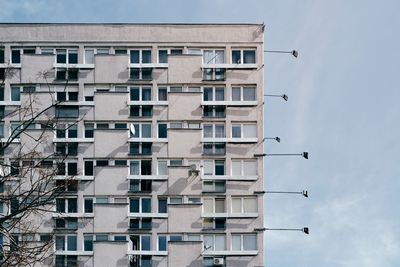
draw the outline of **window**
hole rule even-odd
[[[257,198],[255,197],[232,197],[232,213],[257,213],[258,207],[257,202]]]
[[[165,123],[159,123],[158,126],[158,138],[167,138],[167,124]]]
[[[59,118],[75,118],[79,117],[79,107],[77,106],[57,106],[56,109],[56,117]]]
[[[257,250],[257,235],[255,234],[232,234],[232,239],[231,237],[232,243],[232,248],[231,246],[232,251],[246,251]]]
[[[166,198],[164,199],[158,199],[158,213],[167,213],[167,200]]]
[[[84,161],[84,175],[87,176],[93,176],[94,174],[94,166],[93,161]]]
[[[203,146],[203,154],[206,155],[225,155],[226,151],[226,147],[225,143],[204,143]]]
[[[96,237],[96,241],[102,241],[100,242],[108,241],[109,239],[109,238],[108,234],[97,234]]]
[[[58,235],[54,238],[56,239],[55,242],[56,250],[59,251],[77,251],[77,236],[75,235]]]
[[[78,190],[78,180],[56,180],[56,187],[58,192],[63,192],[61,191],[70,192],[77,192]]]
[[[203,181],[203,192],[211,192],[222,193],[226,191],[226,181]]]
[[[232,138],[257,138],[257,125],[254,123],[250,124],[232,124]]]
[[[93,123],[88,123],[84,125],[85,129],[84,135],[85,133],[85,138],[93,138],[94,125]]]
[[[234,176],[257,176],[257,161],[255,160],[238,160],[232,159],[231,170],[231,175]]]
[[[167,162],[166,160],[160,160],[158,161],[157,170],[157,174],[160,175],[168,175],[168,171]]]
[[[204,198],[203,201],[203,213],[224,213],[226,212],[225,205],[225,199],[223,198]]]
[[[132,155],[151,155],[152,153],[152,143],[146,143],[132,142],[130,143],[130,147],[129,154]]]
[[[225,98],[224,95],[225,88],[223,87],[204,87],[203,90],[203,100],[206,101],[224,101]]]
[[[84,251],[93,251],[93,235],[84,235]]]
[[[224,56],[225,58],[224,50],[204,50],[203,53],[203,64],[223,64],[224,62]]]
[[[131,130],[130,133],[130,137],[133,138],[151,138],[152,123],[140,123],[142,124],[136,123],[132,123],[134,131]]]
[[[175,49],[160,49],[158,52],[158,62],[161,63],[168,63],[168,55],[179,55],[183,53],[183,49],[179,49],[177,48]]]
[[[84,198],[84,212],[87,213],[93,213],[93,198]]]
[[[130,255],[129,258],[129,267],[152,267],[152,256],[150,255]]]
[[[232,87],[232,101],[256,101],[256,88],[254,87]]]
[[[203,109],[203,116],[206,118],[225,118],[226,114],[226,110],[225,106],[204,106]]]
[[[109,198],[107,197],[96,197],[96,204],[109,204],[110,202],[109,203]]]
[[[56,138],[71,138],[71,139],[79,137],[78,136],[78,128],[76,124],[59,124],[57,125],[56,126]]]
[[[130,100],[133,101],[151,101],[152,99],[152,88],[150,87],[130,87]]]
[[[130,116],[135,117],[151,117],[153,114],[153,106],[147,105],[131,105],[130,108]]]
[[[206,229],[225,229],[226,227],[226,218],[203,218],[203,228]]]
[[[55,258],[55,267],[63,267],[68,266],[66,267],[73,266],[77,266],[78,264],[78,258],[77,256],[69,255],[56,255]]]
[[[130,80],[152,80],[152,68],[130,68]]]
[[[131,160],[130,163],[130,175],[152,175],[152,164],[151,160]]]
[[[167,251],[167,236],[163,235],[159,235],[158,238],[158,251]]]
[[[204,235],[203,237],[204,247],[209,250],[212,251],[221,251],[226,250],[226,236],[224,235],[219,235],[215,234],[217,235]]]
[[[5,63],[4,48],[0,48],[0,64],[1,64]]]
[[[151,213],[151,198],[130,198],[130,213]]]
[[[143,49],[144,50],[130,50],[130,63],[133,64],[148,64],[152,62],[151,55],[151,50],[147,50]]]
[[[167,93],[168,91],[166,87],[160,87],[158,90],[158,100],[161,101],[165,101],[169,100],[167,99],[168,97],[168,93]]]
[[[56,95],[58,101],[69,101],[74,102],[78,101],[78,92],[57,92]]]
[[[223,124],[204,124],[203,127],[203,137],[206,138],[224,138],[225,136],[225,125]]]
[[[147,193],[152,191],[152,180],[145,180],[147,179],[138,180],[134,179],[136,180],[131,179],[130,182],[130,191],[133,192],[145,192]]]
[[[132,218],[134,219],[130,219],[129,229],[134,229],[151,230],[152,228],[152,218]]]
[[[11,63],[14,64],[20,64],[21,62],[21,50],[19,49],[12,49],[11,54]]]
[[[20,87],[18,86],[12,86],[11,89],[11,101],[20,101]]]
[[[226,69],[222,68],[204,68],[203,71],[203,80],[209,81],[208,80],[220,81],[224,81],[225,79]]]
[[[77,198],[57,198],[56,201],[56,211],[62,213],[77,213]]]
[[[256,62],[256,55],[255,50],[242,50],[237,49],[233,50],[232,51],[232,64],[255,64]]]
[[[114,241],[126,241],[127,239],[127,237],[123,235],[115,235],[114,237]]]
[[[58,229],[63,229],[74,230],[78,229],[78,219],[76,218],[56,218],[55,221],[55,227]]]
[[[225,161],[223,160],[204,160],[204,166],[203,171],[204,169],[204,175],[225,175]]]
[[[77,81],[79,76],[79,69],[70,69],[58,68],[56,71],[56,80],[59,81]]]
[[[131,246],[132,250],[137,251],[150,251],[151,249],[151,236],[149,235],[132,235],[130,236]]]
[[[76,49],[56,49],[56,62],[59,64],[77,64],[78,62],[78,50]]]

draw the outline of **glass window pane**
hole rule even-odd
[[[77,50],[70,50],[68,53],[68,63],[71,64],[77,64],[78,62],[78,54]]]
[[[151,63],[151,50],[143,50],[142,53],[142,63]]]
[[[232,53],[232,64],[240,64],[241,62],[241,51],[239,50],[233,50]]]
[[[158,175],[167,175],[167,161],[158,161]]]
[[[240,251],[241,249],[241,235],[232,235],[231,239],[232,241],[232,250],[235,251]]]
[[[167,101],[167,88],[159,88],[158,93],[158,100],[161,101]]]
[[[161,138],[167,138],[167,124],[158,124],[158,137]]]
[[[56,50],[57,58],[57,63],[65,64],[66,62],[66,50],[64,49],[58,49]]]
[[[211,181],[204,181],[203,184],[203,191],[209,191],[209,192],[214,190],[214,183]]]
[[[167,249],[167,240],[166,236],[158,236],[158,250],[161,251],[166,251]]]
[[[151,213],[151,199],[149,198],[143,198],[142,201],[142,213]]]
[[[255,124],[244,124],[243,127],[243,137],[246,138],[256,138],[257,136],[257,128]]]
[[[212,235],[204,235],[203,240],[204,245],[205,249],[210,250],[214,250],[214,239]]]
[[[243,51],[244,62],[242,63],[247,64],[254,64],[255,62],[255,53],[254,49],[253,51],[245,51],[247,50]]]
[[[225,181],[215,181],[215,192],[225,192]]]
[[[241,198],[232,198],[232,213],[241,213]]]
[[[241,99],[241,88],[239,87],[233,87],[232,90],[232,101],[240,101]]]
[[[257,174],[257,161],[244,161],[244,166],[243,168],[245,177],[246,176],[256,176]]]
[[[76,251],[77,249],[77,236],[68,236],[67,239],[67,250],[70,251]]]
[[[246,101],[255,101],[256,99],[255,88],[247,87],[245,88],[243,88],[243,100]]]
[[[138,87],[131,87],[130,90],[130,100],[133,101],[139,101],[139,94],[140,92]]]
[[[213,99],[213,88],[204,88],[203,91],[203,100],[206,101],[212,101]]]
[[[224,138],[225,136],[225,126],[223,125],[215,125],[215,137],[218,138]]]
[[[224,101],[224,88],[216,88],[215,91],[215,101]]]
[[[86,49],[85,52],[85,63],[88,64],[94,64],[94,50],[92,49]]]
[[[213,136],[213,126],[211,125],[204,125],[203,128],[203,137],[206,138],[212,138]]]
[[[158,202],[158,212],[161,213],[167,213],[167,200],[165,199],[159,199]]]
[[[246,198],[242,201],[244,201],[243,205],[244,213],[256,213],[257,211],[257,198]]]
[[[56,242],[55,240],[56,246],[56,250],[65,250],[65,237],[63,236],[56,236]]]
[[[130,212],[133,213],[138,213],[139,211],[139,199],[130,199]]]
[[[204,200],[203,198],[203,212],[206,213],[213,213],[213,199],[209,198],[205,198]]]
[[[151,88],[147,87],[146,88],[142,88],[142,100],[145,101],[150,101],[151,99]]]
[[[151,237],[149,236],[141,236],[141,246],[142,244],[141,248],[143,248],[140,250],[146,251],[150,251],[151,244],[150,243]]]
[[[151,124],[143,124],[141,125],[142,127],[142,136],[140,137],[145,138],[151,138]]]
[[[12,91],[11,94],[11,101],[20,101],[20,87],[12,87],[11,90]]]
[[[241,138],[241,125],[232,125],[232,138]]]
[[[215,161],[215,175],[225,175],[225,162],[223,161]]]
[[[212,64],[214,61],[214,54],[212,50],[204,50],[203,59],[203,63],[206,64]]]
[[[257,236],[252,234],[253,235],[243,235],[243,250],[257,250]]]
[[[226,249],[225,240],[225,236],[221,235],[216,235],[215,238],[215,250],[218,251],[222,251]]]
[[[137,161],[131,161],[130,164],[130,175],[139,175],[139,162]]]
[[[167,56],[168,54],[167,50],[159,50],[159,63],[168,63],[167,59],[169,58]]]
[[[137,64],[141,63],[139,61],[139,51],[137,50],[131,50],[130,53],[130,63]]]
[[[206,160],[208,161],[204,161],[204,175],[212,175],[213,173],[213,161]]]
[[[215,53],[215,63],[218,64],[223,64],[224,62],[224,51],[222,50],[216,50]]]
[[[215,202],[215,213],[224,213],[225,211],[225,199],[216,199]]]

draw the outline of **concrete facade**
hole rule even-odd
[[[146,267],[233,266],[244,267],[263,266],[263,160],[260,156],[263,152],[263,90],[264,86],[263,25],[253,24],[0,24],[0,46],[4,54],[4,62],[0,62],[0,68],[14,67],[14,76],[4,79],[4,95],[3,104],[7,110],[24,104],[34,95],[36,113],[51,104],[51,99],[66,91],[66,101],[62,103],[60,111],[50,110],[41,116],[42,120],[69,113],[71,118],[59,118],[58,124],[76,124],[77,136],[58,137],[55,131],[46,132],[46,140],[39,150],[42,154],[51,153],[58,143],[78,143],[78,154],[67,157],[66,162],[77,163],[77,172],[73,176],[78,182],[78,190],[65,195],[67,205],[76,205],[76,211],[51,214],[41,229],[42,233],[52,233],[66,238],[64,249],[54,249],[56,258],[42,266],[83,266],[87,267],[116,266]],[[55,229],[54,222],[57,218],[76,218],[77,227],[70,229]],[[3,120],[6,138],[11,123],[20,121],[17,115]],[[21,101],[12,101],[12,88],[21,87]],[[21,50],[20,62],[13,62],[12,54],[13,50]],[[34,93],[28,95],[23,88],[28,85],[35,88]],[[26,48],[34,49],[35,53],[24,54]],[[19,142],[34,146],[22,137]],[[65,62],[57,57],[66,52]],[[46,78],[38,73],[46,73]]]

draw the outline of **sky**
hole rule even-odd
[[[298,59],[286,54],[265,53],[265,93],[276,94],[287,94],[290,99],[286,102],[279,98],[265,98],[265,136],[282,138],[280,143],[270,141],[265,143],[265,153],[300,153],[307,150],[311,157],[307,160],[297,157],[265,157],[265,190],[298,191],[305,189],[309,190],[310,198],[289,194],[265,194],[265,226],[271,228],[310,228],[310,236],[298,231],[265,231],[265,266],[270,267],[353,267],[400,266],[400,155],[400,103],[399,71],[400,67],[400,15],[400,1],[340,0],[310,1],[281,0],[277,1],[263,0],[230,1],[226,0],[95,0],[0,0],[0,22],[156,22],[221,23],[238,22],[265,23],[265,50],[299,50]]]

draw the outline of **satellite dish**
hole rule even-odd
[[[135,136],[136,132],[134,124],[131,123],[129,127],[130,131],[133,136]]]
[[[197,168],[196,164],[191,164],[190,167],[191,171],[196,171],[197,169]]]

